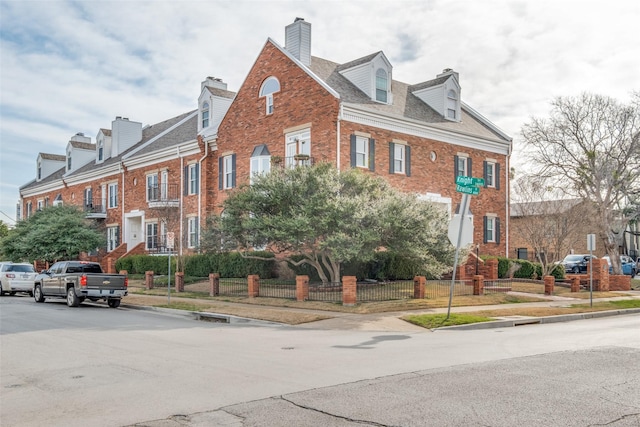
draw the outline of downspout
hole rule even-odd
[[[339,113],[337,119],[337,128],[336,145],[337,149],[336,158],[336,165],[339,172],[341,165],[340,159],[341,157],[341,145],[340,141],[341,133],[341,119],[343,115],[343,105],[340,101],[339,108]]]
[[[205,147],[205,152],[202,158],[198,161],[199,167],[198,166],[199,171],[199,175],[198,180],[199,180],[198,203],[198,228],[197,232],[198,244],[200,241],[200,230],[202,226],[202,218],[201,214],[202,210],[202,196],[203,178],[202,180],[203,172],[202,163],[208,155],[208,149],[209,143],[203,140]]]
[[[119,167],[122,178],[122,188],[121,219],[123,227],[122,228],[122,238],[121,242],[125,242],[125,227],[126,223],[125,216],[125,170],[123,166],[122,162],[119,162]],[[143,222],[141,231],[143,231],[146,233],[145,227]],[[106,199],[108,205],[108,193]],[[107,183],[107,194],[109,186]],[[133,249],[127,247],[127,250]]]
[[[183,213],[184,191],[183,187],[181,192],[180,190],[180,201],[179,206],[180,212],[179,219],[180,217],[179,226],[179,237],[180,235],[179,243],[180,241],[179,248],[179,256],[182,256],[183,252]],[[184,186],[184,159],[180,153],[180,149],[179,145],[176,149],[177,151],[177,155],[180,159],[180,186]]]
[[[506,186],[505,208],[506,216],[505,220],[506,224],[505,230],[506,250],[506,257],[509,258],[509,236],[510,214],[510,165],[509,161],[512,150],[512,141],[510,141],[509,149],[506,158],[505,178]]]

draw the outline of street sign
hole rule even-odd
[[[174,232],[167,232],[167,248],[169,249],[173,249],[174,247],[174,241],[175,237]]]
[[[474,195],[478,195],[479,193],[479,188],[475,186],[464,186],[456,184],[456,191],[460,193]]]
[[[594,234],[588,234],[587,237],[587,250],[592,251],[596,250],[596,235]]]
[[[485,182],[483,178],[472,177],[464,176],[457,176],[456,178],[456,182],[455,182],[457,186],[472,187],[480,187],[485,185]]]

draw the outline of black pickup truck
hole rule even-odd
[[[35,279],[33,293],[35,301],[39,303],[44,302],[48,297],[65,298],[69,307],[76,307],[86,299],[91,301],[106,300],[110,307],[117,308],[120,304],[122,298],[128,294],[128,279],[126,275],[114,274],[104,274],[99,263],[80,261],[58,261],[47,270],[42,271]]]

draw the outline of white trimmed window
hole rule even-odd
[[[286,134],[286,165],[290,167],[308,164],[311,153],[310,128]],[[302,160],[298,160],[296,158],[300,159],[300,156],[304,156]],[[303,160],[306,155],[307,160]]]
[[[112,227],[107,227],[107,251],[110,252],[116,249],[119,244],[119,226],[110,226]]]
[[[157,172],[153,174],[147,175],[146,180],[146,187],[147,201],[157,201],[159,195],[158,176]]]
[[[236,181],[236,154],[231,154],[218,158],[218,172],[219,190],[230,189],[235,187]]]
[[[195,164],[188,165],[189,192],[189,194],[197,194],[198,192],[198,165],[196,164]]]
[[[458,120],[457,113],[458,97],[456,92],[453,90],[449,90],[447,93],[447,118],[453,120]]]
[[[198,217],[189,217],[188,220],[188,247],[193,248],[198,246]]]
[[[116,183],[112,183],[108,185],[108,207],[111,208],[116,208],[118,205],[118,184]]]
[[[44,201],[41,199],[39,200],[37,200],[37,211],[41,211],[43,209],[43,205]]]
[[[270,153],[266,145],[262,144],[254,148],[251,156],[250,163],[250,183],[253,184],[254,177],[258,175],[262,175],[266,174],[270,172],[271,162],[271,158]]]
[[[356,136],[356,167],[368,167],[369,151],[369,139],[361,136]]]
[[[273,94],[280,91],[280,84],[277,78],[271,76],[266,79],[263,83],[261,87],[259,97],[265,97],[266,105],[266,114],[269,115],[274,112],[274,107]]]
[[[209,125],[209,117],[210,115],[209,104],[208,102],[204,102],[202,106],[201,121],[201,123],[202,129],[207,128]]]
[[[454,157],[454,164],[455,176],[472,176],[472,172],[471,167],[472,163],[470,158],[464,155],[458,155]]]
[[[380,68],[376,72],[376,101],[387,103],[388,101],[388,74],[384,69]]]
[[[146,249],[158,249],[158,222],[150,222],[146,224]]]
[[[500,189],[500,165],[494,160],[487,160],[483,162],[483,177],[485,181],[485,187],[489,187],[497,189]]]
[[[102,162],[103,161],[104,149],[104,143],[102,139],[98,141],[98,162]]]
[[[498,217],[494,214],[487,214],[483,219],[483,243],[493,243],[500,244],[500,221]]]
[[[406,169],[406,146],[401,144],[394,144],[393,163],[393,173],[405,173]]]

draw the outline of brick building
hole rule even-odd
[[[113,260],[131,251],[163,252],[168,230],[176,234],[175,248],[182,254],[197,249],[201,224],[206,216],[218,210],[228,191],[251,179],[252,174],[268,172],[272,167],[304,166],[321,161],[333,162],[339,169],[354,167],[384,177],[400,190],[414,192],[453,214],[462,196],[454,190],[456,175],[483,177],[487,186],[471,199],[470,209],[474,216],[474,242],[480,245],[480,254],[506,255],[508,251],[509,195],[507,176],[512,139],[463,101],[459,73],[449,69],[429,80],[408,84],[393,79],[393,66],[382,51],[342,64],[311,56],[311,25],[300,18],[285,28],[286,48],[268,38],[238,93],[228,91],[225,82],[209,77],[202,83],[197,109],[150,126],[117,116],[110,129],[99,129],[95,142],[81,134],[73,136],[64,155],[40,153],[37,160],[36,179],[20,188],[19,210],[25,218],[37,209],[60,203],[79,205],[105,228],[106,241],[103,255]]]
[[[486,185],[477,196],[472,197],[470,209],[474,216],[474,244],[480,244],[480,254],[506,255],[508,251],[509,192],[507,175],[511,150],[511,139],[485,118],[462,101],[459,74],[449,69],[427,81],[409,84],[393,80],[393,66],[382,51],[342,64],[311,56],[311,24],[299,18],[285,29],[286,48],[268,39],[232,103],[218,130],[216,147],[210,151],[217,159],[218,192],[214,209],[224,200],[227,191],[251,179],[252,174],[265,173],[281,161],[284,167],[328,160],[341,169],[353,167],[384,177],[400,190],[418,193],[422,198],[439,204],[451,214],[458,206],[462,195],[455,190],[455,175],[484,177]]]

